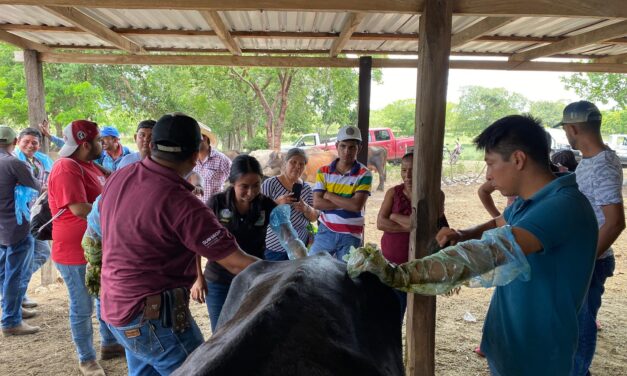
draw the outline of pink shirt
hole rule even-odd
[[[203,193],[202,202],[206,203],[211,196],[223,190],[224,183],[228,178],[230,171],[232,162],[226,155],[212,148],[208,157],[201,161],[197,161],[193,171],[198,173],[202,179]]]
[[[195,255],[199,254],[211,260],[219,260],[231,254],[238,246],[234,238],[218,221],[210,209],[200,202],[191,192],[194,188],[174,171],[156,163],[148,157],[141,162],[133,164],[114,173],[107,182],[100,201],[100,208],[103,237],[101,289],[101,313],[104,320],[112,325],[121,326],[131,321],[144,307],[144,298],[177,287],[191,287],[196,277]]]

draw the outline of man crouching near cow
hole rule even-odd
[[[328,252],[340,260],[348,253],[351,246],[357,247],[361,244],[364,224],[364,209],[371,190],[372,175],[368,168],[356,160],[357,155],[362,146],[360,130],[354,126],[346,126],[339,129],[336,145],[339,158],[334,161],[329,165],[321,167],[317,172],[314,190],[313,207],[321,211],[318,230],[309,254]]]
[[[189,311],[189,290],[196,278],[195,259],[196,254],[218,262],[230,272],[236,274],[258,259],[243,252],[230,234],[218,221],[210,209],[192,194],[194,187],[184,179],[196,165],[201,137],[199,125],[193,118],[180,114],[171,114],[159,119],[153,129],[150,157],[120,170],[107,181],[99,204],[103,237],[101,288],[101,316],[117,339],[125,347],[129,375],[142,375],[153,374],[168,375],[181,365],[190,353],[203,342],[203,337]]]

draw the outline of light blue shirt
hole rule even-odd
[[[121,158],[121,159],[118,164],[117,168],[118,170],[133,163],[135,163],[141,161],[141,156],[139,152],[133,152]]]
[[[577,315],[587,291],[593,270],[598,234],[597,222],[591,204],[578,189],[574,174],[567,174],[554,180],[527,200],[519,198],[503,212],[507,224],[529,231],[543,244],[543,250],[527,256],[531,271],[531,279],[525,282],[518,279],[507,285],[496,288],[485,320],[481,348],[491,365],[498,374],[510,376],[543,376],[568,375],[572,367],[578,339],[578,324]]]

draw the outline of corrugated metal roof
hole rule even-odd
[[[192,10],[76,8],[109,28],[155,30],[155,34],[144,34],[132,33],[124,36],[147,48],[206,49],[225,50],[225,46],[218,37],[207,35],[173,35],[157,34],[159,30],[184,30],[211,31],[210,27],[200,12]],[[271,32],[340,33],[350,14],[346,12],[258,11],[220,11],[219,13],[228,29],[235,32]],[[344,51],[365,51],[412,52],[418,49],[417,35],[421,16],[414,14],[368,13],[356,29],[356,33],[392,35],[386,40],[381,38],[370,39],[356,38],[346,42]],[[569,37],[607,26],[623,20],[619,19],[572,18],[568,17],[522,17],[493,31],[489,35],[495,37]],[[242,49],[275,50],[279,53],[283,50],[328,50],[335,39],[322,35],[316,39],[304,34],[302,39],[274,37],[234,37]],[[36,6],[10,5],[0,5],[0,24],[64,26],[69,27],[76,26]],[[20,37],[47,45],[110,46],[108,42],[86,32],[71,32],[24,30],[8,30]],[[539,41],[509,41],[475,40],[455,48],[453,52],[510,54],[535,48],[546,44]],[[606,44],[589,45],[564,52],[569,54],[610,55],[625,53],[627,44]],[[485,19],[485,17],[453,15],[452,33],[457,33]],[[395,38],[395,34],[403,37]]]

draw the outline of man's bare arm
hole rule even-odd
[[[605,222],[599,230],[599,234],[597,246],[597,257],[600,257],[616,240],[620,234],[625,228],[625,224],[624,207],[622,203],[618,204],[615,204],[603,206],[601,208],[605,217]]]

